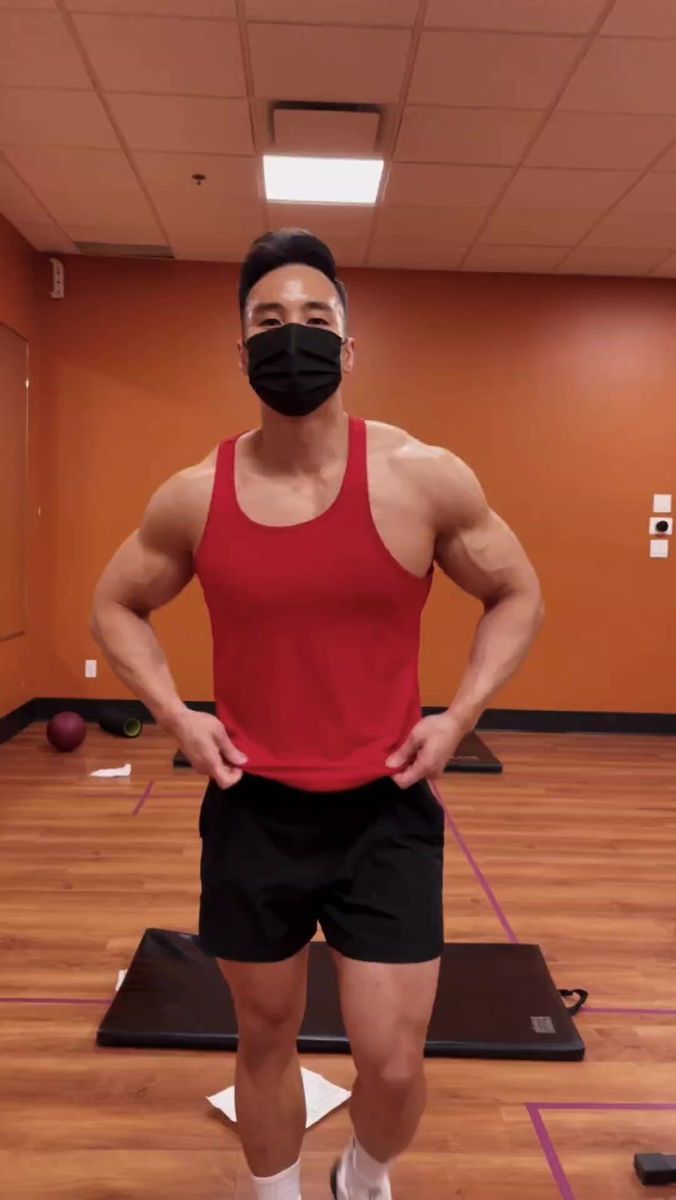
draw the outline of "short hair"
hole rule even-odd
[[[241,267],[239,282],[239,297],[240,313],[243,318],[248,295],[257,282],[269,272],[286,265],[301,264],[317,269],[332,282],[338,294],[346,321],[348,304],[346,287],[337,277],[337,269],[333,254],[329,247],[315,235],[306,230],[297,228],[284,228],[274,231],[268,231],[253,242]]]

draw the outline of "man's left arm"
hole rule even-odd
[[[493,695],[513,676],[524,660],[543,621],[544,607],[537,575],[518,539],[504,521],[490,508],[480,484],[471,469],[449,453],[438,457],[430,474],[434,494],[432,498],[436,530],[435,559],[446,575],[465,591],[482,601],[484,613],[478,624],[469,660],[454,700],[446,712],[420,721],[399,751],[388,760],[388,768],[404,768],[393,778],[403,788],[423,779],[440,776],[463,736],[474,728]]]

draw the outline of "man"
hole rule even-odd
[[[258,1200],[298,1200],[305,1108],[296,1044],[305,1005],[307,946],[320,922],[337,966],[343,1014],[358,1072],[351,1107],[354,1135],[330,1179],[336,1200],[390,1200],[389,1166],[411,1141],[424,1108],[423,1046],[435,996],[443,937],[442,886],[443,814],[426,781],[436,778],[492,697],[522,662],[542,618],[541,594],[534,571],[513,534],[491,510],[473,473],[447,450],[426,446],[396,427],[348,418],[341,403],[340,380],[353,366],[354,344],[347,332],[347,300],[329,248],[304,230],[283,230],[256,241],[240,273],[241,365],[262,402],[261,427],[224,443],[201,463],[168,480],[151,499],[141,525],[115,555],[97,587],[93,632],[121,679],[147,704],[161,726],[179,742],[197,770],[211,777],[199,815],[202,840],[200,938],[205,951],[217,957],[233,994],[239,1033],[236,1081],[238,1124]],[[419,626],[434,564],[485,605],[467,669],[449,711],[421,720],[417,676]],[[183,588],[195,573],[201,581],[213,626],[216,717],[188,710],[180,699],[149,617]]]

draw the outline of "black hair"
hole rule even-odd
[[[337,277],[337,270],[333,253],[325,243],[309,231],[297,228],[283,228],[276,231],[269,231],[257,238],[252,244],[240,270],[239,287],[239,298],[240,312],[243,318],[247,298],[254,285],[270,271],[289,264],[302,264],[319,270],[334,284],[347,320],[347,291],[344,284]]]

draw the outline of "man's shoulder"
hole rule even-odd
[[[394,467],[406,473],[413,479],[419,476],[422,482],[430,480],[430,472],[434,478],[441,475],[451,476],[456,473],[460,475],[465,465],[459,457],[447,448],[425,442],[400,427],[374,420],[367,420],[369,453],[386,460]]]

